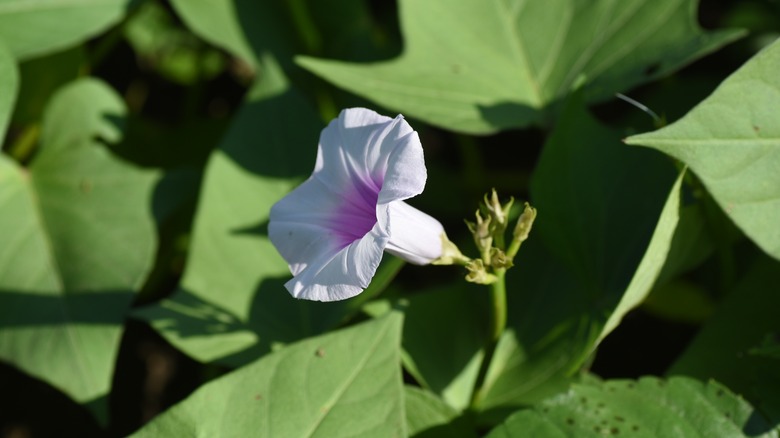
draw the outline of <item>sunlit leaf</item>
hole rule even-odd
[[[0,300],[0,357],[28,373],[45,380],[80,402],[89,403],[99,414],[110,386],[125,313],[152,264],[156,242],[156,234],[151,214],[151,196],[156,177],[153,172],[140,170],[115,158],[103,144],[120,140],[125,109],[121,100],[104,82],[84,78],[55,94],[44,116],[41,146],[28,170],[0,155]]]
[[[291,58],[294,54],[304,52],[337,55],[351,54],[364,58],[372,53],[374,34],[368,9],[364,0],[333,0],[326,2],[307,0],[284,2],[260,2],[253,0],[171,0],[172,4],[187,26],[204,39],[229,51],[254,67],[260,66],[261,58],[268,52],[272,53],[286,69],[291,63]]]
[[[400,342],[402,318],[397,312],[351,328],[306,340],[280,350],[203,386],[188,398],[154,420],[134,436],[144,437],[173,436],[211,437],[344,437],[351,436],[396,437],[406,436],[406,420],[404,414],[404,395],[400,365]]]
[[[597,383],[577,385],[567,392],[514,415],[490,433],[488,438],[535,437],[553,437],[557,438],[618,436],[679,438],[688,437],[778,437],[772,425],[746,402],[715,381],[705,384],[689,378],[674,378],[664,380],[653,377],[645,377],[638,380],[614,380]]]
[[[26,59],[66,48],[76,44],[103,31],[110,26],[120,20],[132,0],[1,0],[0,5],[0,41],[4,42],[18,59]]]
[[[775,42],[753,58],[721,84],[715,92],[678,121],[660,130],[629,137],[627,143],[652,147],[671,155],[687,164],[700,179],[724,211],[756,244],[773,257],[780,259],[780,150],[780,124],[776,118],[780,107],[780,77],[776,74],[780,59],[780,42]]]
[[[460,132],[485,133],[547,121],[579,77],[587,79],[587,101],[601,100],[636,85],[666,74],[738,37],[739,31],[703,32],[695,22],[696,0],[559,0],[551,1],[493,0],[440,0],[422,1],[406,0],[399,3],[400,19],[406,43],[404,52],[395,60],[369,64],[357,64],[303,57],[298,59],[299,64],[338,86],[367,98],[394,111]]]

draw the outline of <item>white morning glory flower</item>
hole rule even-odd
[[[435,219],[403,201],[423,192],[427,175],[422,148],[418,135],[400,115],[393,119],[364,108],[346,109],[322,131],[314,170],[312,176],[271,208],[268,230],[270,239],[288,264],[294,277],[284,285],[295,298],[323,301],[343,300],[359,294],[370,284],[385,250],[411,263],[428,264],[442,256],[443,242],[447,242],[442,225]]]

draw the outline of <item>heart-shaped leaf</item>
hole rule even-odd
[[[330,437],[353,436],[390,437],[407,436],[400,359],[401,314],[394,313],[350,328],[305,340],[268,355],[230,374],[206,384],[185,400],[159,416],[134,436],[141,437],[173,436],[214,437]]]
[[[0,324],[0,357],[27,372],[51,383],[81,403],[92,402],[91,407],[100,410],[99,400],[108,393],[125,313],[152,264],[156,242],[156,233],[151,213],[151,196],[156,177],[155,173],[138,169],[116,158],[102,143],[119,141],[125,109],[121,98],[101,81],[84,78],[64,88],[54,96],[45,113],[40,148],[28,170],[0,154]]]
[[[297,59],[300,65],[338,86],[367,98],[388,108],[451,130],[472,133],[485,133],[542,122],[550,118],[557,102],[565,98],[579,77],[587,79],[587,101],[596,101],[668,73],[738,37],[739,31],[703,32],[695,22],[696,0],[566,0],[544,1],[505,0],[402,0],[399,5],[402,30],[406,43],[404,52],[395,60],[369,64],[357,64],[303,57]]]
[[[629,137],[626,143],[652,147],[671,155],[687,164],[700,179],[724,211],[756,244],[773,257],[780,259],[780,159],[780,124],[776,118],[780,108],[780,78],[777,74],[777,67],[780,63],[780,40],[763,50],[723,82],[711,95],[678,121],[657,131]]]

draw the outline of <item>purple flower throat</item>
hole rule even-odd
[[[337,209],[331,221],[332,232],[337,236],[340,249],[346,247],[355,241],[361,239],[370,232],[377,222],[376,209],[378,197],[382,186],[382,181],[370,178],[355,178],[353,188],[345,192],[341,203]]]

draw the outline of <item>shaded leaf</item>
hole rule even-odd
[[[756,244],[773,257],[780,259],[780,188],[780,127],[776,116],[780,108],[780,79],[776,73],[780,60],[780,42],[775,42],[753,58],[723,82],[711,95],[678,121],[660,130],[630,137],[625,141],[629,144],[649,146],[662,151],[686,163],[700,179],[724,211]]]
[[[603,327],[597,343],[615,329],[625,315],[631,310],[636,307],[647,297],[665,265],[677,227],[680,216],[680,197],[681,187],[685,171],[683,170],[672,187],[650,241],[640,262],[620,300]]]
[[[83,404],[105,396],[109,389],[124,317],[135,292],[142,284],[155,256],[156,234],[151,213],[151,194],[156,177],[153,172],[143,171],[116,159],[102,143],[118,141],[122,135],[121,124],[125,111],[122,101],[108,86],[98,80],[84,79],[67,86],[54,96],[44,115],[41,147],[29,169],[24,169],[6,157],[0,156],[0,274],[0,357],[28,373],[45,380]],[[100,411],[100,402],[89,406]]]
[[[5,0],[0,3],[0,37],[17,59],[27,59],[60,50],[76,44],[101,32],[121,19],[131,0]]]
[[[485,2],[462,0],[413,1],[400,1],[400,19],[406,43],[404,52],[394,60],[369,64],[358,64],[303,57],[298,58],[299,64],[336,85],[360,95],[388,108],[451,130],[472,133],[486,133],[548,121],[558,101],[566,96],[579,77],[587,79],[587,100],[596,101],[668,73],[738,37],[739,31],[703,32],[695,22],[696,4],[694,0],[633,1],[591,0],[557,0],[553,2],[510,0],[493,0]]]
[[[13,124],[23,124],[40,122],[41,117],[50,98],[58,89],[79,76],[81,67],[85,57],[83,48],[79,47],[43,57],[37,58],[21,63],[19,67],[21,80],[19,94],[18,104],[14,112]]]
[[[314,0],[306,0],[290,2],[259,2],[252,0],[171,0],[173,6],[184,22],[197,34],[206,40],[229,51],[254,67],[260,66],[262,56],[272,53],[290,74],[291,59],[294,54],[304,52],[336,55],[355,54],[362,58],[371,57],[375,30],[371,25],[371,18],[364,0],[333,0],[326,3]]]
[[[549,399],[530,409],[518,412],[489,434],[488,438],[533,437],[592,437],[615,436],[650,437],[774,437],[778,435],[769,422],[743,400],[715,381],[705,384],[689,378],[674,378],[664,380],[653,377],[645,377],[638,380],[614,380],[584,385],[576,385],[566,393]]]
[[[293,51],[295,37],[294,28],[288,24],[284,2],[258,2],[251,0],[172,0],[171,3],[188,27],[205,40],[229,51],[254,67],[259,66],[266,52],[273,52],[275,56],[283,58]]]
[[[14,104],[17,96],[19,84],[19,76],[16,65],[11,55],[1,43],[0,45],[0,91],[0,121],[0,138],[5,138],[6,130],[14,108]]]
[[[222,53],[205,43],[190,32],[176,25],[170,13],[159,3],[152,1],[146,1],[139,6],[139,10],[129,19],[123,30],[125,37],[138,55],[141,66],[152,69],[167,79],[183,85],[192,85],[200,81],[212,79],[225,69],[226,60]]]
[[[159,416],[134,436],[247,437],[341,437],[354,436],[395,437],[406,436],[404,412],[404,394],[399,364],[402,317],[396,312],[388,316],[346,329],[303,341],[280,350],[227,375],[206,384],[185,400]]]
[[[508,272],[507,285],[510,329],[498,345],[497,358],[488,373],[488,393],[479,407],[488,423],[501,418],[519,406],[535,402],[565,388],[602,337],[634,306],[647,294],[664,263],[677,221],[680,178],[674,183],[675,169],[663,156],[624,146],[618,133],[600,125],[585,112],[577,93],[564,109],[561,120],[545,146],[531,183],[532,204],[538,209],[538,216],[529,239],[520,250],[513,269]]]
[[[710,317],[715,307],[713,300],[704,287],[695,283],[682,279],[678,279],[655,287],[652,292],[642,304],[642,310],[667,320],[683,322],[694,325],[701,324]]]
[[[459,412],[431,393],[420,388],[408,385],[404,387],[407,428],[410,437],[419,438],[477,437],[471,426],[465,423],[465,418],[459,418]]]
[[[459,410],[465,409],[468,405],[482,356],[482,349],[486,342],[488,325],[489,297],[487,291],[483,287],[462,283],[414,295],[403,299],[403,309],[405,316],[403,344],[405,354],[404,364],[411,374],[425,387]]]
[[[777,286],[780,282],[780,263],[768,258],[761,258],[719,305],[717,309],[685,351],[669,369],[668,375],[685,375],[703,379],[713,378],[741,393],[760,410],[768,414],[775,422],[780,422],[780,397],[777,392],[780,382],[780,369],[775,358],[752,354],[753,349],[762,344],[768,335],[780,332],[780,319],[777,312],[780,307],[780,297]]]

